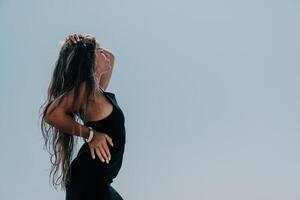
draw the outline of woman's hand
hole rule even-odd
[[[78,34],[74,33],[76,34],[71,34],[66,37],[65,40],[67,41],[71,41],[72,43],[76,43],[85,38],[94,38],[96,37],[91,34],[84,34],[76,33]]]
[[[110,159],[111,161],[111,156],[107,142],[109,142],[111,146],[113,146],[112,139],[106,134],[102,132],[98,132],[94,130],[94,135],[92,141],[88,143],[91,153],[93,159],[95,159],[95,152],[102,162],[104,162],[109,163]]]
[[[72,35],[68,35],[65,39],[67,40],[65,41],[71,41],[73,43],[77,43],[78,42],[85,37],[83,34],[70,34]]]
[[[106,55],[107,55],[111,58],[114,58],[114,54],[107,49],[106,49],[102,47],[102,49]]]
[[[65,38],[66,42],[70,42],[69,41],[75,44],[85,38],[95,38],[95,36],[91,34],[84,34],[76,33],[78,34],[73,34],[69,35]],[[111,67],[111,69],[114,65],[115,57],[113,53],[107,49],[102,47],[100,48],[102,52],[106,57],[109,61],[109,63]]]
[[[65,40],[67,41],[71,41],[72,43],[76,43],[81,40],[88,37],[94,38],[95,37],[91,34],[86,34],[74,33],[76,34],[71,34],[66,37]],[[111,59],[114,59],[114,54],[110,51],[109,50],[102,47],[101,50],[102,48],[102,50],[105,54],[107,56]]]

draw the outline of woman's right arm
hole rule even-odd
[[[45,121],[49,124],[66,133],[78,136],[80,136],[87,139],[89,136],[89,131],[88,127],[85,126],[78,123],[71,118],[72,117],[68,115],[64,112],[59,109],[56,109],[55,113],[45,117]]]
[[[79,109],[85,99],[86,95],[85,83],[81,83],[80,89],[79,100],[75,104],[73,108],[73,102],[74,90],[72,90],[64,97],[59,105],[54,108],[54,107],[57,102],[53,102],[48,108],[47,113],[51,110],[54,109],[50,114],[46,114],[44,120],[49,124],[66,133],[82,137],[87,139],[89,136],[89,128],[76,122],[72,117],[67,114],[75,111]],[[91,151],[91,155],[95,160],[95,151],[98,156],[102,162],[107,162],[108,164],[111,159],[111,156],[107,141],[112,147],[113,145],[112,139],[106,134],[102,132],[98,132],[94,130],[94,135],[92,141],[88,142]]]
[[[79,101],[78,102],[75,106],[75,108],[72,107],[73,100],[74,90],[72,90],[63,98],[61,102],[51,113],[52,114],[46,114],[44,120],[49,124],[66,133],[87,138],[89,137],[89,131],[88,127],[85,126],[80,124],[73,120],[73,119],[68,113],[74,112],[80,105],[83,100],[84,100],[85,92],[85,85],[83,82],[80,87]],[[53,102],[48,108],[48,112],[53,109],[54,106],[56,106],[57,102]]]

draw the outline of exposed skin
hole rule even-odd
[[[99,84],[101,88],[105,91],[109,83],[111,77],[114,64],[115,57],[113,53],[101,46],[100,46],[99,42],[96,42],[96,55],[97,75],[97,79],[99,80]],[[70,40],[74,43],[75,43],[79,41],[85,37],[95,38],[93,35],[89,34],[84,35],[82,34],[74,34],[67,37],[66,36],[66,40]]]
[[[100,47],[100,45],[97,41],[96,46],[96,58],[97,74],[99,82],[99,86],[105,91],[107,87],[110,80],[112,74],[112,70],[114,63],[114,55],[107,50],[102,47]]]
[[[45,121],[55,127],[64,132],[83,137],[87,139],[89,136],[89,131],[88,127],[80,124],[73,120],[67,113],[73,112],[77,109],[79,109],[82,104],[85,94],[85,84],[81,84],[80,88],[79,101],[75,103],[75,107],[72,107],[74,91],[73,90],[63,99],[61,104],[49,115],[45,116]],[[98,81],[99,86],[105,91],[107,87],[110,80],[114,63],[114,56],[112,53],[100,46],[100,44],[96,41],[96,64],[97,70],[96,74]],[[95,152],[102,162],[110,163],[109,162],[111,159],[111,155],[109,150],[108,143],[113,147],[113,143],[111,138],[105,133],[94,130],[94,135],[92,140],[88,143],[90,150],[92,158],[95,159]],[[88,111],[90,109],[87,109],[87,116],[90,118],[85,121],[92,121],[95,119],[103,118],[109,114],[113,110],[112,106],[104,96],[98,93],[94,95],[95,97],[94,104],[92,110],[100,107],[102,112],[97,112],[97,116],[93,116]],[[70,40],[75,43],[84,37],[93,37],[92,35],[88,34],[85,36],[81,34],[75,34],[67,36],[66,40]],[[48,110],[50,110],[52,104],[55,105],[55,101],[50,105]]]

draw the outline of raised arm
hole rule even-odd
[[[108,57],[110,61],[110,63],[111,69],[105,73],[103,73],[100,79],[99,84],[101,88],[105,91],[108,86],[109,83],[112,75],[114,65],[115,57],[111,52],[104,48],[102,48],[104,52],[105,52]]]

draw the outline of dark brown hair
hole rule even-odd
[[[51,82],[48,88],[47,99],[40,108],[44,110],[40,114],[41,119],[40,126],[44,140],[44,146],[50,155],[51,169],[49,176],[49,180],[53,174],[52,183],[55,186],[61,184],[61,188],[66,189],[66,186],[69,180],[69,169],[73,153],[74,142],[76,137],[71,134],[65,133],[52,126],[44,121],[44,118],[48,108],[51,103],[56,102],[58,105],[62,100],[70,91],[74,91],[73,105],[78,102],[81,86],[84,82],[85,88],[86,98],[82,105],[84,109],[79,109],[74,113],[67,113],[76,121],[81,118],[77,116],[83,116],[88,105],[88,100],[97,88],[95,75],[96,71],[96,59],[95,55],[96,45],[96,41],[94,37],[92,38],[85,38],[75,44],[70,41],[66,41],[62,46],[57,60],[55,64]],[[61,174],[55,181],[55,176],[58,172],[61,168]]]

